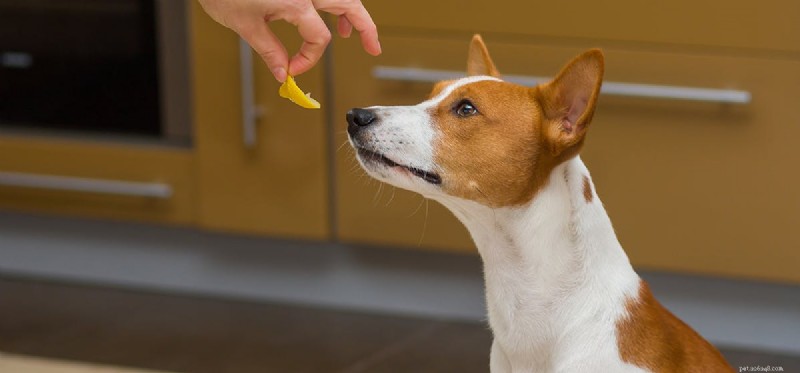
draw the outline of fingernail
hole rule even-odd
[[[281,83],[282,83],[286,80],[287,76],[286,70],[282,67],[278,67],[278,68],[273,69],[273,74],[277,80]]]
[[[378,49],[378,53],[376,54],[380,54],[382,53],[382,49],[379,39],[378,41],[378,45],[377,43]]]

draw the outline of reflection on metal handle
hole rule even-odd
[[[247,42],[240,38],[240,71],[243,125],[242,128],[244,145],[249,148],[255,146],[256,142],[256,126],[259,114],[258,110],[255,104],[255,89],[254,84],[253,61],[251,48]]]
[[[612,82],[604,82],[601,90],[602,94],[634,97],[655,98],[740,104],[748,104],[751,100],[751,94],[746,91],[670,86]],[[378,66],[372,70],[373,77],[383,80],[394,80],[414,82],[434,82],[459,78],[465,75],[457,71]],[[504,75],[503,80],[527,86],[532,86],[549,81],[551,78],[517,75]]]
[[[172,195],[172,189],[169,185],[161,183],[148,183],[82,178],[10,172],[0,172],[0,186],[42,189],[116,195],[134,197],[146,197],[162,199],[169,199]]]

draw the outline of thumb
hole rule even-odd
[[[246,40],[266,64],[278,82],[283,82],[287,79],[288,59],[288,54],[285,47],[273,32],[269,29],[268,24],[260,24],[253,28],[251,32],[242,33],[242,38]]]

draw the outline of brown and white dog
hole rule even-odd
[[[552,82],[530,88],[502,81],[480,36],[475,35],[470,46],[467,66],[469,77],[437,83],[429,99],[417,105],[352,109],[347,115],[349,137],[361,165],[374,178],[418,193],[444,204],[469,230],[483,260],[489,323],[494,335],[490,361],[491,372],[732,372],[719,352],[686,324],[679,320],[654,299],[646,283],[634,272],[597,194],[587,169],[578,155],[593,115],[602,80],[604,61],[601,50],[589,50],[569,62]]]

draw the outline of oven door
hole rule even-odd
[[[73,131],[133,134],[156,136],[161,135],[155,12],[154,0],[0,0],[0,123],[3,127],[30,128],[53,128]]]

